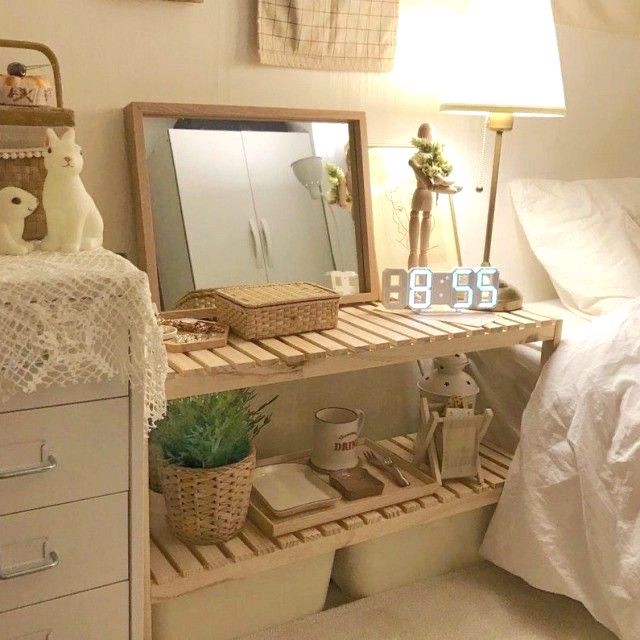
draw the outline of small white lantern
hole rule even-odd
[[[480,390],[476,382],[464,369],[470,363],[465,353],[457,353],[451,356],[434,358],[432,371],[423,378],[418,384],[422,396],[428,400],[429,406],[432,410],[437,410],[443,413],[445,408],[453,406],[466,409],[475,409],[476,399]],[[455,402],[454,398],[460,401]]]

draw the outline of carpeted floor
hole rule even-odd
[[[580,604],[567,598],[534,589],[521,580],[485,562],[481,565],[376,595],[248,636],[243,640],[615,640],[615,636],[598,624]]]

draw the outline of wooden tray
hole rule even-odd
[[[362,463],[371,474],[383,482],[385,486],[382,495],[351,501],[342,498],[332,507],[318,511],[295,514],[287,517],[278,518],[271,515],[258,498],[252,495],[249,511],[249,519],[269,536],[280,536],[372,511],[432,494],[439,488],[438,483],[426,473],[415,469],[411,464],[372,441],[364,439],[358,450],[368,448],[381,455],[388,455],[403,472],[411,484],[407,487],[400,487],[380,470],[368,464],[362,459]],[[303,462],[308,460],[310,452],[306,451],[275,458],[265,459],[258,462],[258,466],[290,462]],[[318,474],[328,484],[330,476]]]
[[[225,347],[228,341],[229,327],[225,327],[224,333],[217,333],[206,339],[184,343],[174,341],[170,339],[163,342],[168,353],[181,353]],[[177,320],[184,318],[191,318],[216,321],[210,309],[205,310],[197,310],[193,313],[182,311],[163,312],[160,317]]]

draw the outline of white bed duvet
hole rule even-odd
[[[624,640],[640,640],[640,298],[615,313],[593,322],[589,329],[564,341],[545,368],[523,416],[521,439],[503,494],[482,547],[482,554],[489,560],[524,579],[535,587],[569,596],[582,602],[598,620]]]

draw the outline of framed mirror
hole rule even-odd
[[[147,272],[154,301],[163,310],[171,310],[187,292],[233,285],[293,281],[311,281],[339,291],[343,303],[378,300],[378,278],[374,252],[365,113],[271,108],[153,103],[132,103],[125,108],[138,242],[138,266]]]

